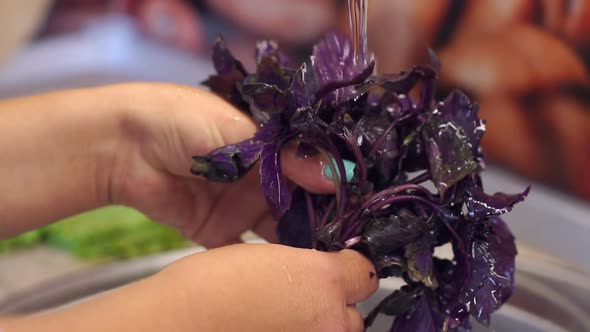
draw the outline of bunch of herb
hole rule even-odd
[[[528,195],[529,188],[516,195],[485,193],[480,175],[485,166],[480,142],[485,131],[485,123],[478,116],[478,105],[462,92],[453,90],[444,100],[436,100],[435,92],[440,64],[432,52],[431,63],[417,66],[397,74],[374,75],[375,63],[371,54],[353,55],[350,39],[343,35],[331,32],[316,45],[311,56],[298,67],[271,41],[259,42],[256,48],[257,69],[251,73],[233,56],[220,36],[214,48],[213,59],[216,73],[204,83],[213,91],[253,118],[259,125],[259,130],[251,139],[217,149],[204,156],[193,156],[191,172],[213,181],[234,182],[254,168],[259,168],[262,189],[277,221],[280,241],[285,245],[329,251],[351,248],[364,254],[374,263],[381,278],[402,277],[406,285],[385,298],[366,318],[366,326],[370,325],[378,313],[396,316],[390,331],[471,331],[470,316],[488,326],[492,315],[513,293],[516,249],[513,235],[500,217]],[[321,155],[335,176],[335,194],[318,195],[298,187],[291,191],[281,171],[281,149],[295,140],[298,156]],[[437,258],[433,254],[435,248],[449,243],[453,246],[454,260]],[[354,175],[350,180],[346,175],[345,162],[355,163]]]

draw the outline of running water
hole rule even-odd
[[[368,0],[348,0],[350,20],[351,32],[352,35],[355,59],[359,59],[366,55],[368,51],[367,38],[367,18]]]

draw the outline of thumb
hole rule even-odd
[[[171,120],[163,122],[171,124],[160,137],[164,151],[159,151],[158,154],[166,156],[173,169],[168,170],[173,174],[180,176],[187,176],[187,163],[193,155],[205,155],[216,149],[229,144],[235,144],[250,138],[256,133],[256,126],[250,116],[239,110],[221,98],[207,91],[196,88],[180,86],[165,86],[156,93],[167,94],[165,98],[167,105],[160,106],[167,109],[164,116]],[[158,121],[162,120],[161,116]]]

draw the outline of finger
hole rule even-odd
[[[235,183],[229,184],[211,184],[210,187],[222,186],[224,191],[213,199],[207,199],[207,197],[196,197],[195,207],[202,212],[195,216],[194,224],[200,226],[193,230],[194,240],[208,247],[216,247],[224,244],[228,239],[232,239],[255,227],[255,226],[268,211],[268,206],[265,197],[259,189],[259,180],[256,172],[251,172],[242,179]]]
[[[193,177],[187,170],[187,157],[190,167],[190,156],[204,155],[219,147],[229,144],[236,144],[252,137],[256,131],[256,126],[252,119],[219,97],[205,90],[188,87],[162,84],[162,89],[151,89],[145,93],[156,94],[162,94],[155,99],[168,101],[158,108],[166,111],[166,118],[171,122],[161,125],[162,117],[159,113],[148,120],[155,123],[150,125],[157,128],[163,128],[163,132],[152,133],[161,137],[158,142],[161,146],[154,147],[155,153],[167,167],[169,172],[176,175],[186,177]]]
[[[346,296],[346,301],[349,305],[358,303],[370,297],[378,288],[378,278],[375,272],[375,268],[369,260],[361,254],[355,251],[346,249],[334,254],[334,255],[340,262],[344,269],[344,277]]]
[[[364,330],[364,319],[362,313],[354,306],[347,306],[346,310],[347,310],[348,327],[348,331],[355,332],[363,332]]]
[[[284,149],[281,154],[281,164],[284,175],[294,182],[308,191],[320,194],[327,194],[334,193],[335,189],[334,183],[324,175],[324,163],[319,155],[303,159],[296,156],[296,145],[293,144]]]

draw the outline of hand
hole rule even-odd
[[[378,279],[370,262],[357,252],[347,250],[337,253],[328,253],[267,244],[259,245],[246,244],[217,249],[201,254],[193,255],[170,266],[160,276],[165,282],[182,288],[190,298],[188,304],[192,315],[203,315],[209,319],[194,322],[193,331],[252,331],[261,332],[270,331],[343,332],[364,331],[363,318],[354,305],[372,295],[378,287]]]
[[[165,331],[186,332],[190,331],[221,332],[239,331],[244,332],[360,332],[364,330],[362,314],[353,306],[370,296],[378,288],[378,279],[370,262],[359,253],[349,250],[333,253],[269,244],[240,244],[212,250],[186,257],[172,264],[156,275],[97,297],[88,301],[46,314],[12,319],[0,319],[0,328],[15,332],[33,331],[43,325],[43,331],[52,332],[84,331],[88,332],[103,331],[154,332]]]
[[[121,126],[123,134],[110,167],[104,171],[110,174],[100,177],[109,179],[109,203],[131,206],[147,214],[156,220],[176,227],[188,237],[208,247],[215,247],[239,242],[239,237],[245,230],[251,230],[270,241],[276,241],[276,221],[272,218],[265,199],[259,186],[258,172],[254,170],[240,181],[230,184],[213,183],[190,174],[191,156],[205,154],[218,147],[244,140],[252,136],[256,129],[248,117],[214,95],[202,90],[166,84],[131,84],[111,87],[117,94],[115,98],[127,100],[127,111]],[[321,165],[317,160],[297,160],[292,153],[285,153],[282,158],[285,174],[300,185],[317,192],[332,191],[332,183],[322,176]]]

